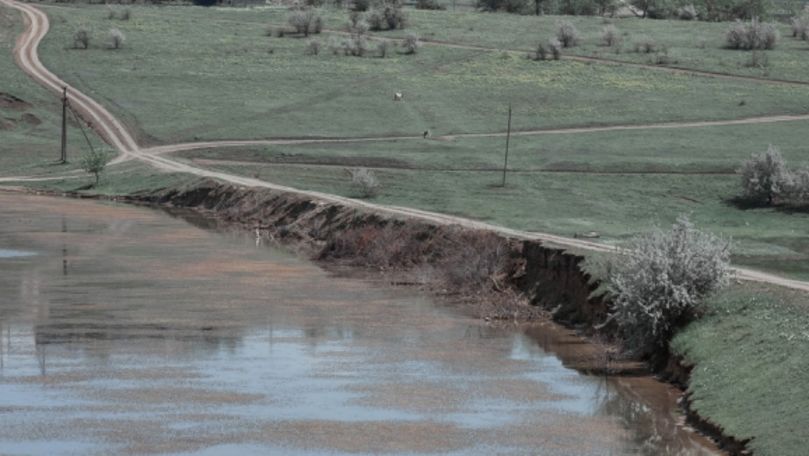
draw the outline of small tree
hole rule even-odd
[[[657,350],[665,350],[675,332],[698,315],[702,300],[716,290],[727,284],[730,276],[730,243],[725,239],[697,230],[687,217],[680,216],[670,231],[655,230],[650,233],[638,236],[631,241],[631,246],[609,262],[606,289],[612,300],[611,318],[616,322],[629,349],[639,355],[650,355]]]
[[[620,45],[622,41],[622,35],[619,29],[611,24],[606,26],[602,29],[601,34],[602,43],[606,46],[611,47]]]
[[[322,18],[310,8],[293,11],[288,17],[288,22],[290,26],[292,26],[296,33],[307,36],[311,33],[319,34],[322,29]]]
[[[380,190],[381,186],[373,171],[366,168],[353,168],[347,170],[351,180],[351,184],[360,197],[365,198],[370,198],[376,196]]]
[[[95,179],[95,186],[97,186],[99,182],[101,174],[112,157],[111,153],[105,149],[101,148],[97,149],[92,149],[81,156],[80,162],[81,168],[88,173],[94,175]]]
[[[125,41],[125,36],[122,31],[116,28],[114,28],[109,31],[110,49],[120,49],[123,45]]]
[[[315,40],[312,40],[307,43],[307,45],[305,53],[307,55],[318,55],[320,51],[320,46],[321,48],[320,42],[319,42]]]
[[[405,54],[416,54],[421,45],[421,44],[417,35],[413,33],[408,33],[401,44]]]
[[[564,20],[557,22],[557,32],[556,37],[564,48],[573,47],[578,44],[580,35],[577,29],[571,22]]]
[[[551,52],[552,58],[555,60],[560,60],[562,55],[562,50],[563,46],[561,42],[556,38],[551,38],[549,41],[548,46]]]
[[[73,35],[74,45],[74,49],[86,49],[89,47],[90,39],[90,33],[88,29],[82,27],[76,30]]]
[[[745,50],[770,49],[774,48],[780,36],[775,24],[763,23],[754,18],[751,22],[747,23],[736,21],[726,32],[725,36],[726,42],[726,46],[731,49]]]
[[[777,147],[770,145],[766,152],[753,154],[750,159],[744,162],[740,171],[743,190],[745,199],[751,202],[772,205],[778,198],[782,198],[788,191],[791,186],[791,175],[781,154]]]
[[[378,55],[380,58],[384,58],[387,56],[389,45],[388,41],[384,40],[380,40],[382,41],[377,42],[377,49]]]

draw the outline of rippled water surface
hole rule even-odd
[[[581,375],[561,361],[578,351],[578,340],[557,329],[493,328],[412,290],[391,288],[365,279],[337,277],[290,253],[260,245],[248,236],[218,233],[156,210],[104,203],[0,194],[0,454],[200,454],[204,455],[415,454],[539,454],[543,455],[710,454],[702,439],[680,427],[672,390],[648,379],[608,379]]]

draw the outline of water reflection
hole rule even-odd
[[[708,454],[699,440],[679,427],[669,390],[647,379],[617,379],[581,375],[568,367],[581,354],[578,339],[551,329],[521,331],[489,326],[455,313],[410,290],[393,290],[356,279],[335,277],[285,252],[256,246],[252,235],[223,235],[147,209],[93,203],[0,195],[6,215],[0,221],[0,244],[42,254],[0,263],[0,449],[45,454],[80,441],[76,453],[177,453],[259,452],[281,454],[399,453],[490,454]],[[212,226],[195,218],[195,225]]]

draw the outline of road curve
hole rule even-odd
[[[121,153],[117,160],[133,157],[165,171],[186,173],[216,179],[233,184],[293,193],[324,201],[398,217],[415,218],[442,225],[454,224],[468,228],[493,231],[513,238],[548,242],[565,247],[597,252],[616,252],[616,247],[591,241],[541,233],[517,230],[460,217],[398,206],[386,206],[314,191],[305,191],[260,180],[199,168],[158,155],[151,149],[141,149],[123,124],[97,102],[67,84],[42,65],[37,54],[38,45],[49,29],[48,17],[34,6],[12,0],[0,0],[4,4],[21,12],[26,20],[26,29],[18,40],[14,50],[15,58],[19,66],[36,81],[60,95],[63,87],[68,87],[71,104],[87,119],[91,119],[94,128],[100,132],[101,136]],[[734,268],[738,279],[772,284],[803,291],[809,291],[809,282],[803,282],[744,268]],[[172,146],[160,146],[162,151],[171,151]],[[175,150],[189,150],[180,145],[174,146]],[[218,147],[217,143],[211,142],[208,147]]]

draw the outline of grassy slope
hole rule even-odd
[[[736,287],[717,296],[707,303],[708,315],[692,324],[674,339],[673,348],[695,364],[689,388],[692,395],[694,410],[722,425],[729,434],[742,438],[754,437],[750,447],[758,455],[776,455],[781,456],[806,454],[806,440],[809,427],[809,411],[806,400],[809,383],[809,356],[809,313],[805,294],[790,293],[783,290],[746,285]]]
[[[70,119],[68,135],[69,141],[68,156],[74,162],[66,165],[58,165],[60,137],[61,105],[57,97],[31,82],[29,78],[16,67],[12,54],[15,38],[22,29],[22,18],[17,12],[0,6],[0,93],[9,94],[26,102],[28,106],[21,109],[17,109],[0,106],[0,176],[39,175],[64,172],[76,167],[75,160],[87,146],[78,125]],[[97,146],[102,143],[90,132],[91,139]],[[37,120],[27,123],[25,118]]]
[[[354,196],[342,166],[374,166],[384,187],[377,201],[469,216],[517,228],[568,235],[597,230],[606,242],[616,241],[649,228],[654,223],[667,224],[682,213],[689,213],[699,226],[734,238],[737,262],[809,279],[809,241],[807,235],[809,215],[765,209],[741,210],[729,202],[738,192],[739,177],[732,173],[749,154],[777,141],[787,159],[794,164],[809,162],[803,132],[809,129],[809,121],[768,125],[700,128],[681,135],[665,130],[599,133],[512,138],[509,185],[505,190],[491,187],[501,179],[498,169],[502,166],[503,138],[461,139],[454,141],[408,141],[346,145],[275,146],[265,148],[229,149],[186,152],[182,157],[227,160],[222,163],[201,162],[233,172],[259,176],[270,181],[349,196]]]
[[[803,81],[809,81],[809,60],[805,57],[809,49],[809,42],[791,38],[791,28],[785,25],[778,25],[782,38],[775,49],[766,52],[769,65],[763,68],[752,68],[746,65],[752,53],[724,49],[724,35],[729,26],[727,23],[695,22],[671,20],[644,20],[636,18],[614,19],[610,20],[624,35],[620,52],[601,45],[601,33],[606,21],[601,17],[565,17],[573,23],[581,33],[581,45],[565,50],[568,55],[595,56],[636,63],[652,63],[653,55],[633,52],[635,43],[649,39],[657,43],[659,48],[667,47],[672,66],[740,75]],[[410,14],[413,30],[425,38],[507,49],[532,50],[539,42],[545,42],[556,33],[558,16],[522,16],[506,14],[483,14],[471,12],[430,12],[413,10]]]
[[[44,63],[103,101],[158,141],[176,142],[194,139],[417,134],[428,128],[435,133],[501,131],[509,100],[515,105],[515,130],[560,126],[735,118],[759,115],[809,112],[805,89],[678,76],[644,70],[566,62],[539,63],[501,53],[426,47],[416,56],[395,55],[389,59],[336,57],[327,51],[317,56],[304,56],[306,40],[293,38],[275,39],[263,36],[264,23],[284,21],[285,10],[263,9],[242,12],[224,9],[133,7],[133,19],[125,22],[106,20],[104,7],[54,8],[48,10],[55,20],[42,50]],[[94,32],[96,45],[88,51],[65,50],[74,28],[85,22]],[[125,49],[115,52],[104,49],[104,33],[111,27],[120,27],[129,38]],[[393,92],[404,92],[406,103],[392,103]],[[416,28],[421,16],[413,16]]]

